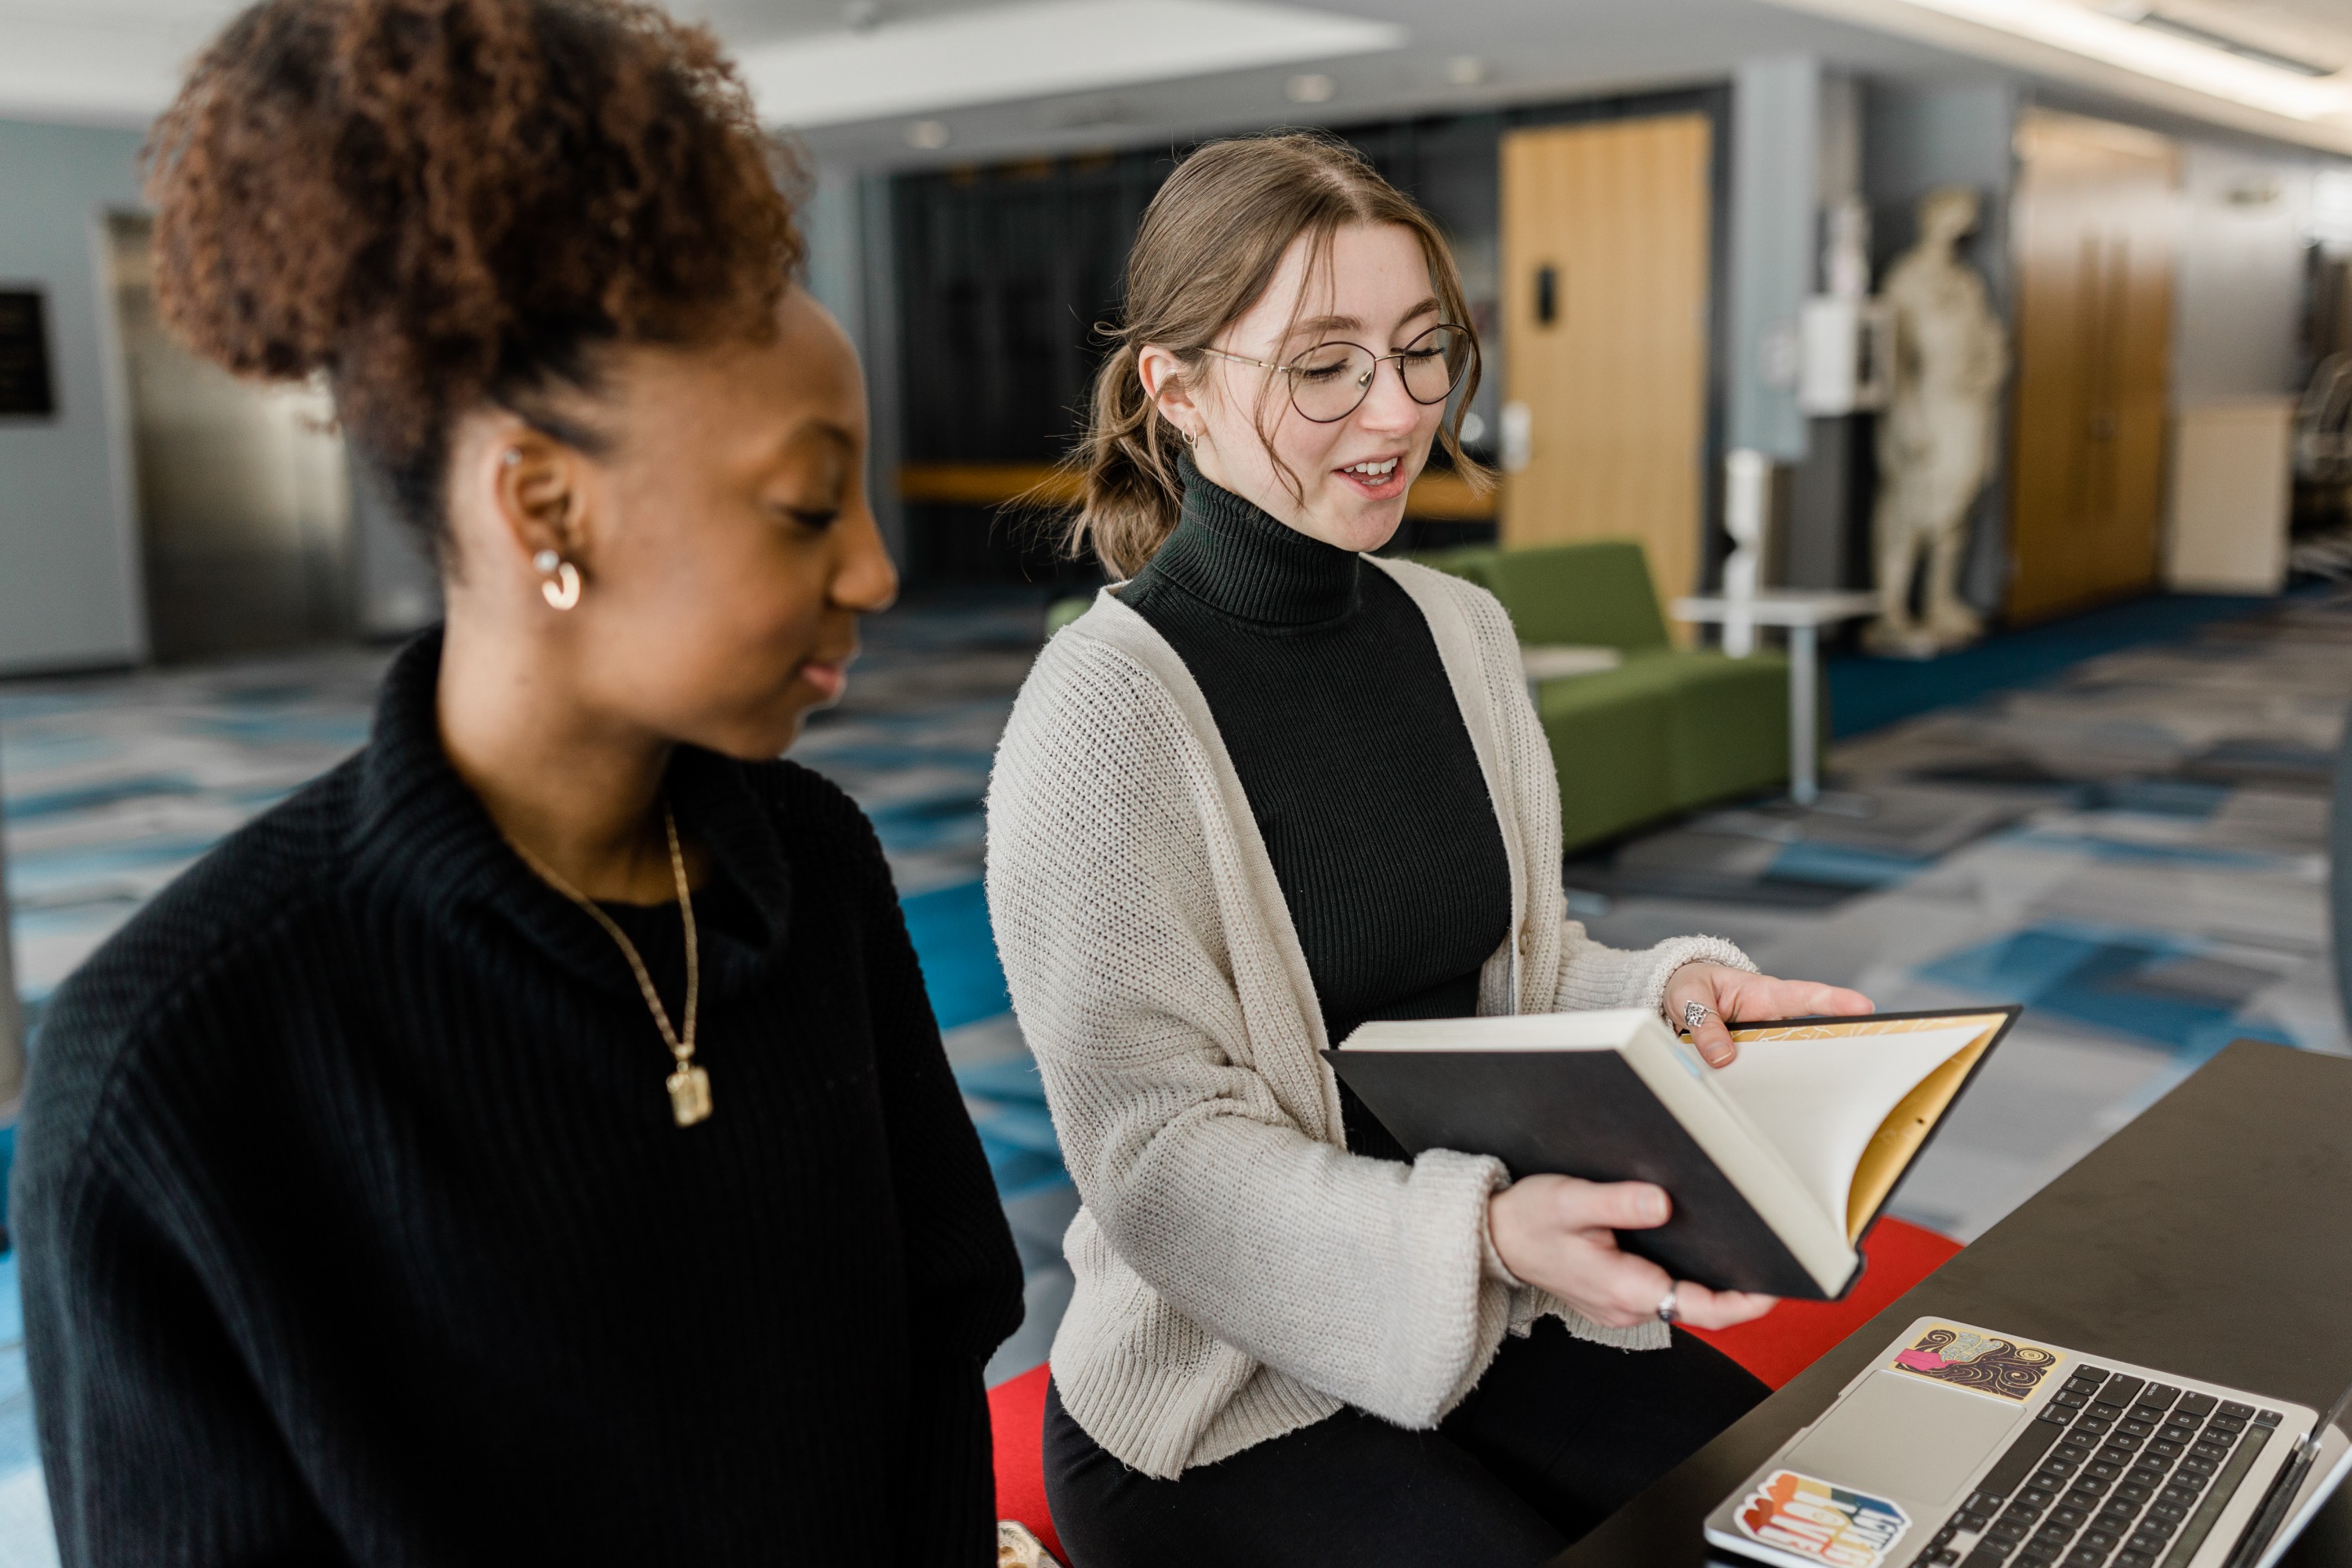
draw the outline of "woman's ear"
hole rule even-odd
[[[490,486],[499,520],[526,560],[551,550],[565,560],[577,562],[588,544],[583,521],[585,475],[581,471],[580,455],[571,448],[525,426],[491,446],[487,460],[492,465]]]
[[[1173,352],[1155,344],[1144,344],[1138,352],[1138,375],[1145,395],[1151,401],[1161,417],[1185,437],[1193,440],[1205,434],[1205,415],[1184,372],[1183,363]]]

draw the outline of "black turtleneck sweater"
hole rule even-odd
[[[1467,1016],[1476,1012],[1478,969],[1508,935],[1509,893],[1507,853],[1476,756],[1425,618],[1386,573],[1292,528],[1202,477],[1187,458],[1181,521],[1120,596],[1171,643],[1202,689],[1240,779],[1300,941],[1331,1042],[1370,1020]],[[1343,1084],[1349,1146],[1358,1152],[1403,1159],[1404,1152]]]
[[[407,648],[388,677],[368,747],[224,843],[138,915],[60,990],[37,1047],[14,1193],[38,1437],[67,1564],[993,1563],[992,1466],[982,1365],[1022,1316],[1021,1271],[982,1152],[949,1069],[877,841],[851,801],[805,768],[679,752],[668,784],[681,828],[708,848],[714,874],[698,899],[703,971],[700,1050],[716,1101],[709,1122],[677,1128],[663,1085],[669,1060],[619,950],[590,919],[524,868],[445,759],[434,721],[438,637]],[[675,908],[624,910],[675,1017],[683,1003],[681,925]]]

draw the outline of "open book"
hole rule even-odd
[[[1670,1194],[1674,1213],[1663,1227],[1619,1233],[1620,1246],[1706,1286],[1810,1299],[1842,1297],[1860,1273],[1859,1241],[2020,1008],[1748,1024],[1733,1028],[1740,1056],[1728,1068],[1714,1069],[1653,1012],[1637,1009],[1364,1025],[1327,1056],[1340,1077],[1409,1151],[1443,1147],[1499,1157],[1516,1176],[1549,1172],[1600,1181],[1648,1180]]]

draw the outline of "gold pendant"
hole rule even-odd
[[[667,1086],[671,1099],[675,1121],[681,1128],[694,1125],[709,1118],[713,1110],[708,1071],[698,1066],[686,1065],[667,1076]]]

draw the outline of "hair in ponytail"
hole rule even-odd
[[[1290,132],[1214,142],[1197,150],[1180,165],[1146,209],[1129,257],[1121,321],[1097,327],[1112,345],[1096,377],[1085,435],[1064,466],[1077,479],[1082,500],[1066,530],[1066,545],[1074,556],[1090,547],[1113,577],[1130,576],[1148,562],[1175,528],[1182,500],[1174,448],[1183,437],[1161,418],[1141,383],[1138,356],[1147,343],[1169,350],[1193,374],[1216,336],[1264,295],[1290,246],[1302,235],[1309,237],[1311,264],[1327,264],[1332,235],[1347,224],[1393,224],[1410,230],[1420,244],[1446,320],[1470,331],[1470,317],[1454,261],[1434,222],[1344,142],[1316,133]],[[1474,486],[1490,479],[1459,447],[1459,421],[1477,386],[1475,354],[1453,418],[1440,426],[1439,441]],[[1261,407],[1261,437],[1271,446]]]

